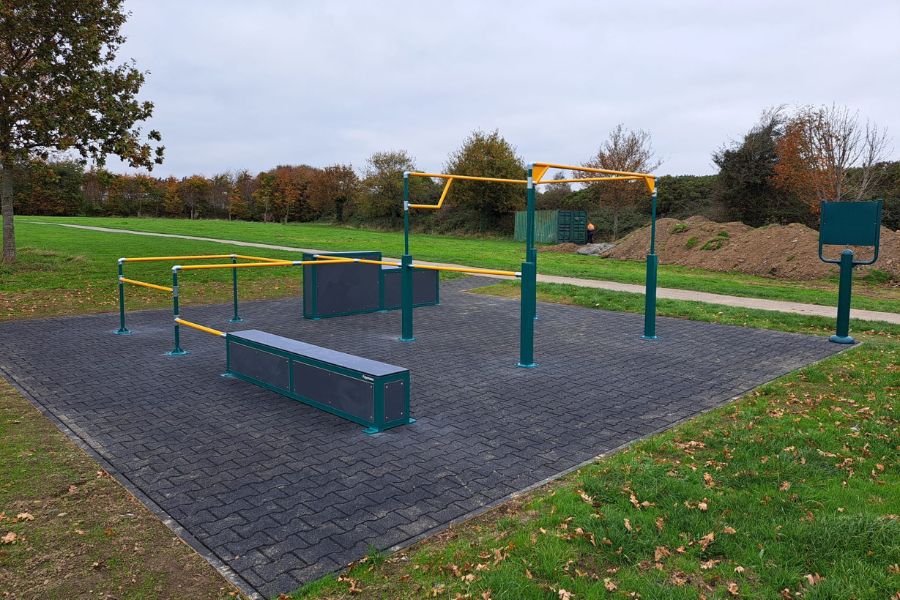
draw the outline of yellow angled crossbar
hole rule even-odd
[[[142,287],[168,292],[172,291],[171,287],[164,286],[137,280],[129,279],[124,277],[120,277],[119,280],[121,282]]]
[[[424,177],[429,178],[448,179],[472,181],[478,181],[504,183],[526,184],[528,180],[522,179],[514,179],[473,176],[449,174],[442,174],[419,172],[409,172],[410,176]]]
[[[207,333],[221,337],[225,337],[226,333],[222,331],[218,330],[176,317],[175,322],[179,324]]]
[[[271,258],[254,256],[246,255],[233,255],[237,258],[247,260],[251,260],[259,262],[283,262],[285,259],[275,259]]]
[[[534,163],[535,170],[540,174],[535,180],[535,184],[612,181],[637,180],[642,180],[651,193],[655,190],[655,176],[649,174],[606,169],[582,166],[576,166],[552,163]],[[605,175],[613,177],[599,177],[575,178],[559,180],[543,180],[542,177],[550,168]]]

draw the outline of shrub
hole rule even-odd
[[[692,237],[687,240],[686,245],[686,249],[690,249],[696,246],[699,241],[697,237]]]
[[[685,232],[691,228],[685,223],[677,223],[670,231],[671,234],[677,234]]]

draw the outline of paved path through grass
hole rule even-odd
[[[658,288],[657,294],[659,298],[693,301],[744,308],[750,308],[795,314],[830,317],[835,316],[835,307],[803,303],[726,295],[671,288]],[[213,242],[245,247],[313,253],[325,251],[319,249],[303,248],[281,245],[175,234],[160,233],[73,224],[29,221],[36,224],[52,225],[93,231]],[[592,288],[644,294],[644,286],[635,284],[560,276],[538,274],[538,281],[549,283],[560,283]],[[856,309],[852,309],[851,318],[900,324],[900,313]],[[439,263],[424,261],[417,261],[426,264],[448,266],[465,266],[451,263]]]

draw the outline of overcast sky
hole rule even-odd
[[[649,2],[327,1],[242,1],[128,0],[126,6],[131,13],[120,58],[134,58],[140,69],[149,71],[142,95],[157,105],[150,126],[162,131],[167,159],[153,174],[183,176],[246,168],[255,173],[282,164],[350,163],[360,169],[374,150],[407,149],[422,170],[438,170],[473,129],[499,130],[527,162],[579,163],[588,159],[616,124],[649,131],[662,164],[659,174],[703,174],[716,172],[709,155],[724,143],[741,137],[765,107],[782,104],[843,104],[860,111],[860,115],[888,128],[896,158],[900,126],[900,1],[665,1]]]

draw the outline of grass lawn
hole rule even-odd
[[[897,416],[899,327],[875,324],[863,334],[855,321],[855,334],[866,343],[771,383],[734,402],[598,461],[568,476],[389,558],[375,552],[343,574],[316,581],[295,593],[294,598],[473,598],[477,599],[694,598],[900,598],[900,483]],[[829,320],[723,307],[713,313],[693,302],[660,301],[660,314],[818,334],[831,330]],[[578,291],[574,304],[631,310],[638,296],[548,284],[539,289],[543,300],[558,300]],[[512,288],[504,283],[486,292],[506,295]]]
[[[153,232],[182,234],[328,250],[380,250],[387,256],[399,257],[403,251],[402,232],[384,232],[321,224],[300,223],[282,224],[234,221],[131,218],[19,217],[17,223],[37,221],[81,224]],[[722,273],[665,264],[659,271],[659,286],[716,293],[828,305],[837,305],[837,267],[833,279],[797,282],[735,273]],[[478,267],[518,270],[523,258],[523,244],[504,239],[442,236],[414,233],[411,238],[411,251],[414,257],[424,260],[455,263]],[[555,253],[540,253],[537,267],[540,273],[640,284],[644,282],[645,267],[642,262],[599,259],[595,257]],[[883,283],[857,278],[854,291],[854,304],[857,308],[897,312],[900,304],[900,291]],[[23,236],[20,243],[27,244],[29,239]]]
[[[396,555],[373,554],[339,577],[326,577],[293,594],[297,598],[595,598],[895,598],[900,588],[900,487],[897,400],[900,326],[852,321],[852,334],[866,343],[765,386],[739,400],[637,444]],[[13,597],[218,598],[234,593],[226,583],[5,383],[0,382],[0,538],[11,541],[0,545],[0,589]],[[119,256],[246,252],[278,258],[288,254],[211,243],[80,231],[31,224],[17,221],[22,261],[0,271],[0,320],[116,310],[115,261]],[[824,335],[832,331],[834,320],[660,299],[660,315]],[[617,310],[642,311],[643,296],[541,283],[539,299]],[[299,295],[300,271],[288,268],[241,272],[241,293],[247,299]],[[230,271],[200,271],[182,277],[186,303],[227,301],[230,293]],[[169,305],[168,294],[128,287],[129,309]],[[171,275],[167,265],[127,265],[126,276],[167,284]],[[478,291],[502,295],[518,294],[515,283],[501,283]],[[422,257],[486,266],[509,266],[454,257]],[[335,243],[339,248],[377,247],[370,242]],[[249,224],[281,232],[295,227]],[[291,245],[327,246],[317,241],[292,241]]]

